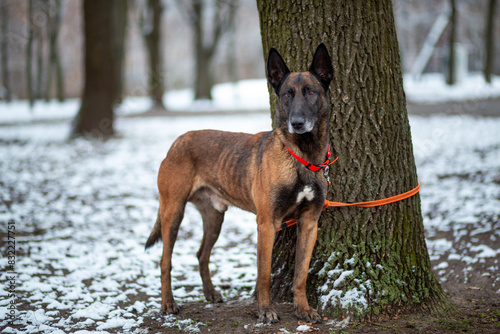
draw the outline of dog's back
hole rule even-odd
[[[262,161],[261,153],[266,145],[265,141],[271,132],[264,132],[253,135],[249,134],[211,130],[189,131],[179,137],[172,145],[166,157],[161,164],[159,172],[158,185],[160,195],[164,197],[167,202],[174,202],[180,198],[190,201],[209,201],[216,210],[224,212],[228,205],[236,206],[244,210],[255,213],[256,211],[252,188],[255,176]],[[161,218],[159,213],[155,225],[146,243],[146,250],[161,239]]]

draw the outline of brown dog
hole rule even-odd
[[[308,303],[305,291],[310,259],[317,236],[317,224],[326,195],[327,181],[320,169],[326,167],[325,157],[329,158],[329,104],[326,93],[334,72],[326,46],[321,43],[316,50],[309,71],[291,73],[279,53],[273,47],[269,53],[267,68],[268,81],[274,89],[279,99],[274,130],[253,135],[209,130],[187,132],[175,141],[159,169],[158,182],[160,206],[157,221],[146,243],[146,249],[159,240],[163,239],[163,253],[161,261],[161,283],[162,311],[175,314],[180,310],[174,300],[171,288],[171,258],[174,245],[183,216],[186,203],[191,201],[200,212],[203,220],[204,235],[197,255],[205,298],[212,302],[222,302],[221,294],[214,289],[208,266],[211,250],[219,235],[225,212],[230,204],[256,214],[258,234],[257,255],[258,276],[256,288],[259,320],[263,322],[276,322],[279,317],[272,304],[270,295],[272,251],[275,234],[284,220],[298,218],[295,270],[293,286],[295,311],[298,318],[306,321],[321,322],[321,317]]]

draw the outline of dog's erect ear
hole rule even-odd
[[[267,77],[268,81],[274,89],[276,94],[279,95],[280,88],[283,82],[287,76],[290,72],[283,59],[275,48],[271,48],[269,52],[267,64]]]
[[[314,55],[312,63],[309,70],[320,82],[325,90],[326,92],[333,77],[333,68],[331,60],[327,48],[322,42],[317,48]]]

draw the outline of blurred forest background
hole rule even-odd
[[[210,98],[210,85],[217,83],[264,77],[264,63],[257,8],[255,0],[122,0],[124,10],[121,19],[124,25],[123,84],[122,96],[148,96],[148,84],[154,76],[149,66],[147,43],[153,27],[155,12],[160,25],[158,74],[167,91],[187,87],[196,88],[197,98]],[[81,97],[84,84],[84,28],[83,1],[69,0],[0,0],[1,41],[0,64],[0,100],[21,99],[60,99]],[[450,61],[469,71],[487,71],[494,74],[500,74],[500,63],[493,60],[500,51],[500,21],[495,13],[496,0],[393,0],[404,72],[436,72],[447,73]],[[424,61],[417,65],[417,59],[426,42],[429,55],[421,57]],[[207,88],[194,87],[195,82],[209,87],[206,94]],[[487,58],[488,42],[491,49]],[[434,37],[428,34],[434,29]],[[208,69],[207,73],[199,73],[204,69]],[[450,59],[450,54],[458,55]]]

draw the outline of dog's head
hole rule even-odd
[[[322,113],[328,112],[329,109],[327,97],[327,93],[329,85],[333,77],[333,68],[329,54],[324,44],[320,44],[316,50],[309,70],[305,72],[290,72],[283,59],[276,49],[272,48],[269,53],[267,65],[267,77],[268,81],[273,88],[278,97],[277,120],[278,126],[292,134],[302,134],[313,131]]]

